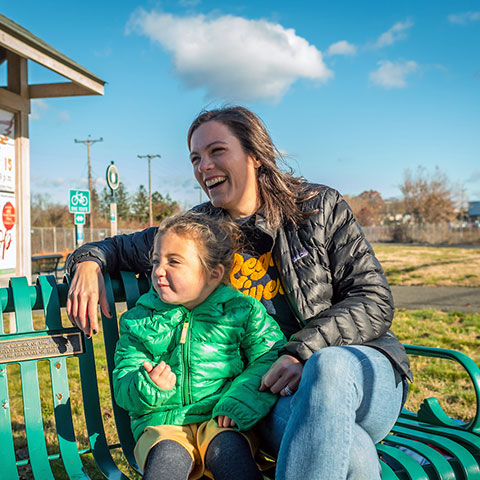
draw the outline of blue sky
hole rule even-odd
[[[309,180],[333,186],[345,194],[356,195],[367,189],[376,189],[386,198],[399,195],[404,172],[422,165],[432,172],[437,165],[454,183],[462,184],[470,200],[480,200],[480,3],[471,1],[382,1],[292,2],[240,0],[217,2],[198,0],[72,2],[23,0],[19,2],[4,2],[0,11],[107,82],[105,96],[39,100],[33,102],[30,126],[32,193],[49,193],[55,201],[68,203],[68,189],[87,186],[87,147],[74,143],[74,139],[104,138],[92,147],[92,166],[99,190],[103,188],[106,168],[113,159],[120,170],[120,178],[131,192],[147,182],[147,163],[136,155],[160,154],[162,158],[152,160],[152,188],[188,206],[198,203],[200,195],[192,176],[185,139],[189,124],[201,109],[229,103],[244,104],[262,117],[279,149],[288,154],[291,167]],[[63,81],[44,68],[31,63],[30,82]],[[6,78],[0,66],[0,81]]]

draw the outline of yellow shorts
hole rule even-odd
[[[194,480],[206,475],[210,478],[213,478],[210,473],[205,467],[204,462],[206,452],[209,445],[215,436],[224,431],[229,430],[238,431],[232,428],[219,427],[215,419],[212,419],[201,423],[186,425],[164,425],[147,427],[139,438],[135,448],[134,454],[139,467],[143,472],[147,457],[151,449],[159,442],[165,440],[172,440],[182,445],[190,454],[194,463],[189,479]],[[255,455],[257,443],[253,434],[249,431],[247,432],[240,432],[247,440],[253,455]]]

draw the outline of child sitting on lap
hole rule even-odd
[[[120,318],[120,337],[115,355],[114,386],[116,402],[129,412],[136,442],[135,457],[146,479],[196,479],[205,474],[215,479],[263,479],[253,458],[254,442],[249,429],[267,414],[276,401],[276,395],[259,391],[262,377],[277,358],[284,339],[281,330],[259,301],[236,290],[227,284],[235,252],[235,225],[200,213],[189,212],[165,219],[155,238],[152,259],[152,289],[138,300],[137,305]]]

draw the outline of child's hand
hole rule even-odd
[[[173,388],[176,382],[176,375],[171,371],[170,366],[163,361],[160,362],[157,366],[153,367],[151,363],[147,361],[143,362],[143,366],[149,375],[152,381],[160,388],[165,390],[169,390]]]
[[[227,416],[223,415],[219,415],[216,419],[219,426],[222,427],[226,428],[227,427],[235,427],[236,425],[235,421]]]

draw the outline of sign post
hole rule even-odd
[[[88,190],[70,189],[70,196],[69,209],[70,213],[74,213],[74,217],[76,232],[76,243],[77,247],[83,244],[84,240],[84,233],[83,228],[85,221],[85,214],[90,213],[90,193]]]
[[[18,165],[16,165],[15,133],[15,114],[6,111],[0,110],[0,221],[0,278],[3,280],[16,273],[18,267],[17,248],[18,244],[17,239],[18,226],[20,224],[17,211],[16,194],[15,196],[17,182],[16,173]]]
[[[112,160],[111,163],[107,168],[106,173],[106,180],[109,187],[111,191],[110,216],[111,230],[111,236],[117,235],[117,206],[115,196],[115,192],[119,186],[119,174],[118,169]]]

